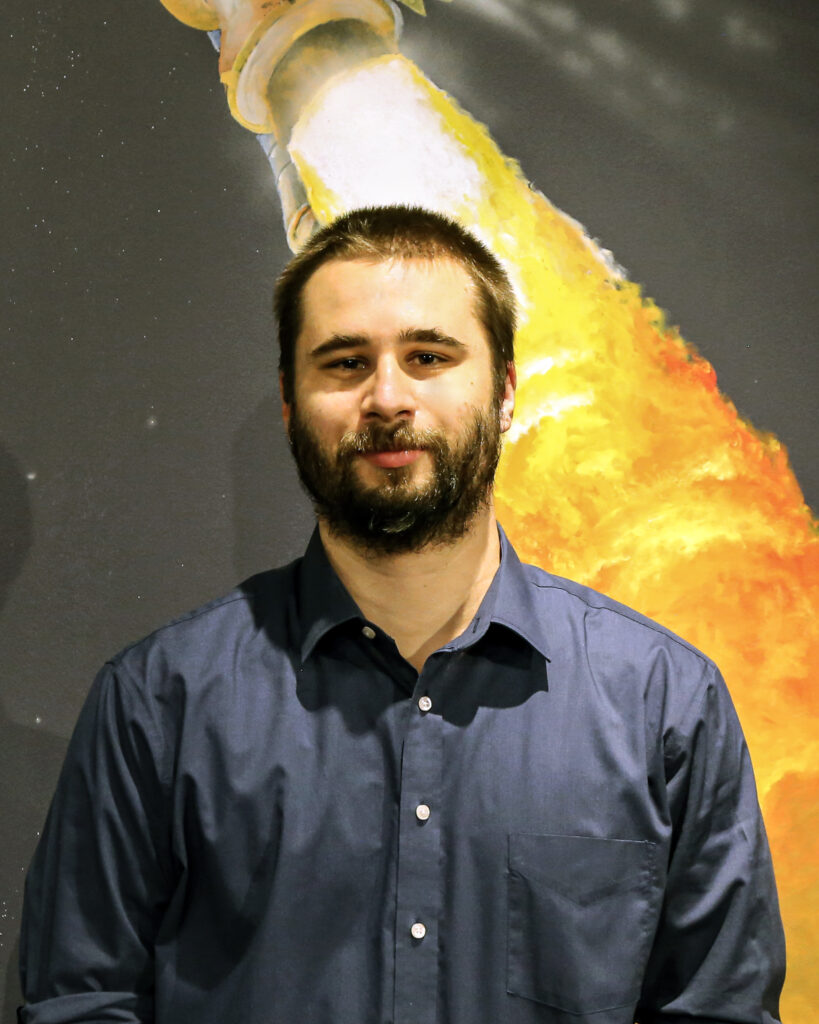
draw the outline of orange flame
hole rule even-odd
[[[819,696],[809,674],[818,659],[819,538],[781,444],[741,419],[732,403],[718,391],[715,372],[576,224],[528,186],[516,164],[503,156],[486,131],[401,56],[377,59],[332,79],[301,114],[289,147],[319,221],[324,223],[354,206],[413,201],[451,213],[476,231],[506,263],[519,292],[525,318],[517,340],[519,385],[516,421],[505,448],[497,483],[497,513],[523,558],[597,588],[669,626],[716,659],[727,678],[751,748],[774,856],[789,943],[790,969],[782,1007],[787,1019],[807,1021],[819,1000],[819,977],[810,965],[819,917],[819,873],[816,843]],[[380,114],[379,103],[389,104],[389,118]]]

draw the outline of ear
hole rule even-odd
[[[281,399],[282,415],[285,431],[289,435],[289,426],[292,409],[291,404],[286,401],[284,395],[284,376],[281,371],[279,374],[279,386]]]
[[[500,428],[502,433],[508,431],[511,427],[515,403],[515,392],[517,384],[517,380],[515,364],[511,361],[507,363],[507,373],[504,387],[504,391],[500,407]]]

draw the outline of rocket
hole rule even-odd
[[[329,78],[370,58],[396,52],[403,23],[399,6],[389,0],[161,0],[165,7],[184,24],[207,31],[219,54],[219,72],[232,114],[239,123],[255,134],[270,163],[280,198],[288,243],[295,252],[317,227],[302,184],[286,149],[297,113]],[[424,0],[401,0],[414,11],[425,14]]]

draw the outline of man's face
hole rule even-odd
[[[411,259],[374,263],[361,260],[330,260],[309,278],[302,296],[302,325],[294,355],[294,402],[284,405],[284,418],[299,472],[320,516],[333,531],[380,553],[415,551],[428,544],[446,542],[463,535],[477,511],[488,502],[500,448],[500,434],[510,426],[514,395],[514,370],[510,370],[503,396],[496,396],[489,342],[475,311],[475,286],[467,273],[456,261]]]

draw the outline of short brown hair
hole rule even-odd
[[[344,215],[315,234],[285,267],[275,286],[274,304],[280,350],[279,368],[282,375],[284,400],[292,403],[294,388],[294,356],[296,340],[301,329],[301,295],[308,280],[321,265],[333,259],[382,261],[392,259],[419,259],[451,258],[463,266],[475,284],[478,298],[477,314],[487,333],[492,355],[496,394],[502,394],[508,365],[514,358],[514,336],[516,325],[516,305],[510,281],[499,261],[490,250],[457,222],[441,214],[421,208],[398,205],[358,209]]]

